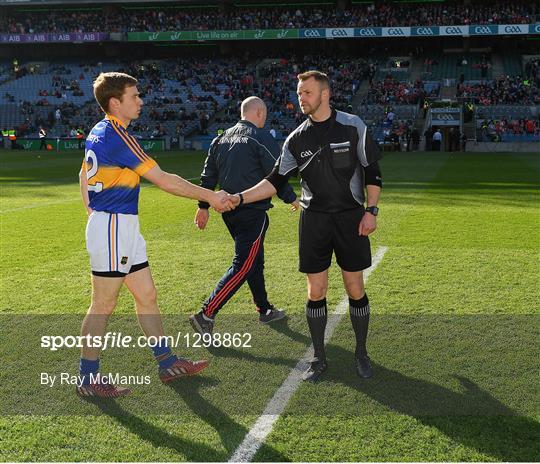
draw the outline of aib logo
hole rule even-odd
[[[448,26],[450,27],[446,27],[445,32],[446,30],[446,34],[452,35],[456,35],[463,34],[463,32],[461,28],[457,26]]]

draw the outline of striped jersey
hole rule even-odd
[[[85,147],[85,159],[82,167],[87,171],[89,202],[90,209],[111,213],[138,214],[138,202],[140,187],[140,177],[158,164],[146,154],[136,139],[128,133],[126,129],[117,118],[109,115],[95,125],[87,137]]]

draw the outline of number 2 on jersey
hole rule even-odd
[[[88,191],[101,192],[103,188],[103,183],[99,182],[91,182],[92,177],[96,175],[98,168],[97,155],[91,150],[86,150],[86,162],[93,164],[90,170],[87,169]]]

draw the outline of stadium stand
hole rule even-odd
[[[137,9],[127,6],[116,8],[94,7],[99,11],[79,12],[57,10],[18,13],[14,11],[0,19],[0,30],[9,33],[38,33],[95,32],[105,31],[121,33],[139,31],[243,29],[334,27],[397,26],[464,24],[502,24],[535,23],[538,18],[534,2],[519,0],[512,2],[492,2],[488,4],[476,4],[469,2],[460,2],[429,4],[422,3],[415,5],[408,2],[404,4],[391,3],[354,5],[346,10],[323,5],[289,7],[273,6],[221,8],[214,4],[202,9],[189,8]]]
[[[122,52],[131,48],[126,33],[135,31],[228,30],[291,28],[437,25],[532,24],[540,19],[536,2],[518,0],[514,2],[469,2],[459,1],[353,4],[348,7],[318,4],[243,6],[222,3],[206,6],[181,4],[137,7],[127,2],[111,5],[98,4],[76,10],[7,8],[0,17],[0,31],[14,33],[114,32],[114,52],[99,54],[113,43],[96,44],[88,64],[52,57],[50,62],[35,60],[0,62],[0,125],[17,128],[19,137],[36,136],[40,124],[45,126],[52,137],[68,136],[79,127],[86,131],[103,115],[92,98],[92,81],[100,71],[125,71],[137,77],[145,105],[141,118],[130,127],[140,138],[165,137],[213,136],[237,121],[241,99],[253,94],[263,96],[269,108],[268,126],[282,139],[304,119],[297,105],[296,74],[307,69],[323,69],[333,80],[333,102],[336,108],[357,113],[365,120],[379,141],[415,130],[424,132],[429,119],[423,103],[439,100],[474,104],[473,118],[460,122],[463,130],[468,123],[471,134],[486,135],[491,120],[500,141],[510,136],[526,139],[536,134],[539,100],[540,58],[523,52],[507,52],[491,45],[488,37],[410,38],[406,41],[374,38],[363,41],[328,40],[282,41],[283,48],[277,55],[270,46],[270,41],[228,43],[218,39],[207,47],[212,52],[196,54],[193,43],[138,43],[150,59],[127,62]],[[506,49],[520,50],[509,45],[516,39],[506,37]],[[234,46],[242,47],[243,53],[231,52]],[[185,46],[179,54],[172,46]]]
[[[437,59],[427,59],[425,63],[425,75],[434,80],[438,80],[448,78],[461,78],[465,80],[478,79],[487,79],[491,78],[491,66],[489,59],[486,55],[470,53],[455,53],[451,54],[446,54]]]
[[[535,82],[527,78],[522,78],[521,76],[511,77],[504,76],[494,80],[480,82],[470,81],[460,85],[458,89],[458,96],[466,98],[472,98],[482,105],[536,105],[540,104],[540,93],[538,87]]]

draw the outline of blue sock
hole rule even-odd
[[[174,355],[172,353],[171,349],[167,345],[166,340],[159,340],[157,345],[152,348],[153,353],[155,358],[158,363],[159,369],[164,369],[168,368],[174,364],[178,358]]]
[[[79,371],[80,375],[83,379],[83,385],[89,385],[90,381],[90,374],[94,374],[94,377],[98,373],[99,369],[99,359],[95,360],[90,360],[82,358],[80,360],[80,367]]]

